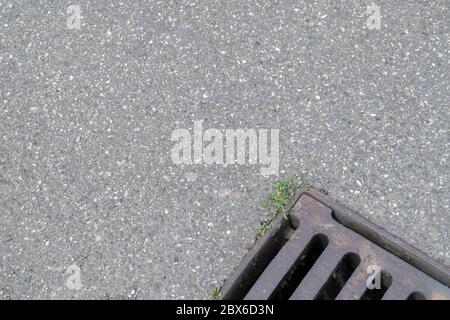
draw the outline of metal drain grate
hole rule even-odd
[[[272,223],[271,228],[265,236],[258,240],[253,248],[246,256],[232,277],[227,281],[222,289],[223,299],[269,300],[292,299],[308,300],[353,299],[371,300],[386,299],[404,300],[437,299],[450,300],[450,270],[357,214],[315,190],[310,190],[299,195],[290,208],[290,220],[279,217]],[[379,275],[377,288],[369,289],[367,283],[369,277],[375,274]]]

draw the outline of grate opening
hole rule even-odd
[[[392,276],[387,272],[383,270],[380,275],[380,288],[372,288],[374,289],[367,288],[361,297],[360,300],[381,300],[386,292],[388,290],[392,283]]]
[[[323,252],[328,245],[329,241],[325,235],[321,234],[315,234],[312,238],[279,284],[268,299],[271,300],[286,300],[290,297]]]
[[[268,241],[266,246],[262,247],[258,255],[251,261],[252,269],[245,273],[245,276],[241,277],[238,288],[232,291],[228,297],[229,299],[240,300],[244,298],[273,259],[288,241],[298,226],[292,224],[291,221],[284,221],[281,227],[273,236],[273,241]]]
[[[360,257],[355,253],[347,253],[341,260],[336,267],[326,282],[322,287],[316,296],[314,300],[334,300],[342,289],[345,284],[356,269],[360,263]]]
[[[425,296],[425,295],[420,292],[416,292],[418,291],[412,293],[408,296],[407,300],[427,300]]]

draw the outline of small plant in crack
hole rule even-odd
[[[220,298],[220,288],[218,286],[214,286],[212,289],[211,296],[213,300],[216,300]]]
[[[262,203],[262,207],[269,212],[261,223],[257,230],[257,236],[259,237],[265,234],[267,231],[271,222],[275,219],[276,216],[279,212],[286,220],[288,217],[287,206],[292,200],[295,194],[296,194],[302,189],[306,191],[309,189],[309,184],[305,182],[299,182],[298,176],[292,173],[287,179],[278,181],[273,184],[273,189]]]

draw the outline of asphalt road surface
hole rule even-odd
[[[212,286],[221,284],[241,259],[253,241],[258,224],[264,213],[259,204],[270,190],[272,182],[294,172],[353,209],[442,262],[450,265],[450,219],[449,2],[441,0],[391,1],[382,0],[184,1],[14,1],[0,0],[0,298],[126,298],[130,299],[209,298]],[[173,131],[180,128],[193,130],[194,122],[203,120],[203,129],[279,129],[279,175],[261,176],[261,164],[175,164],[171,157]]]

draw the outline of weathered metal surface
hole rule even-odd
[[[290,207],[289,221],[277,218],[266,235],[257,241],[255,246],[247,255],[235,273],[225,284],[222,290],[224,299],[362,299],[441,299],[450,300],[450,272],[448,268],[429,258],[416,249],[390,234],[359,215],[349,210],[315,190],[311,190],[300,194]],[[374,267],[383,271],[382,288],[375,292],[368,292],[367,281],[374,271]]]

